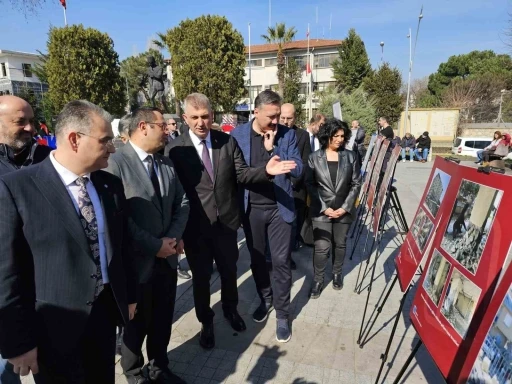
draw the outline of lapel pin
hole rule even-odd
[[[108,188],[107,184],[105,184],[104,187],[107,188]]]

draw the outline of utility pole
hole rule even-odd
[[[249,65],[249,120],[251,119],[252,111],[252,90],[251,65],[252,67],[251,58],[251,23],[248,23],[249,43],[249,47],[248,45],[249,51],[249,61],[248,59]],[[270,18],[269,21],[270,23]]]

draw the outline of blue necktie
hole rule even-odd
[[[316,148],[315,150],[315,135],[311,135],[311,144],[310,142],[311,147],[311,151],[314,152],[315,152]]]

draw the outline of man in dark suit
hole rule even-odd
[[[122,356],[121,364],[129,383],[144,383],[149,381],[159,383],[185,383],[168,369],[167,347],[170,341],[177,284],[177,254],[181,252],[180,242],[187,221],[189,210],[187,198],[170,159],[157,153],[167,142],[167,128],[161,112],[155,108],[141,108],[133,112],[129,128],[130,141],[110,158],[107,170],[121,179],[124,185],[130,221],[130,228],[133,235],[134,263],[139,275],[141,286],[141,294],[138,301],[139,309],[134,320],[126,326],[121,351]],[[147,335],[148,368],[143,370],[144,360],[141,348]]]
[[[353,137],[353,142],[351,137],[350,148],[347,144],[347,149],[354,151],[358,157],[360,166],[361,166],[366,153],[366,148],[365,150],[364,142],[366,135],[365,130],[360,124],[358,120],[354,120],[351,124],[352,127],[351,130]]]
[[[292,230],[292,250],[296,250],[299,248],[301,240],[300,231],[304,222],[305,214],[307,193],[304,181],[304,172],[299,178],[291,177],[291,180],[293,189],[296,215],[296,219],[293,223]],[[311,149],[308,132],[306,130],[299,128],[295,125],[296,119],[296,113],[294,105],[290,103],[284,103],[281,107],[280,123],[295,131],[297,139],[297,147],[303,162],[304,167],[307,165]],[[291,259],[292,269],[295,269],[293,259]]]
[[[190,202],[190,215],[183,237],[186,254],[193,276],[193,287],[196,315],[202,326],[199,343],[206,349],[214,348],[215,343],[213,321],[214,313],[210,306],[210,282],[214,260],[221,277],[221,297],[223,312],[233,329],[239,332],[246,330],[246,325],[237,311],[238,298],[236,265],[238,258],[237,231],[240,226],[239,205],[237,194],[237,182],[246,185],[258,183],[266,183],[271,176],[290,172],[295,166],[294,162],[282,161],[275,157],[265,165],[258,168],[248,167],[236,142],[231,136],[219,131],[211,130],[213,119],[212,110],[208,99],[204,94],[194,93],[185,98],[183,116],[189,129],[171,143],[170,155]]]
[[[109,155],[114,152],[111,116],[102,109],[87,101],[75,101],[67,104],[59,115],[55,128],[58,147],[46,160],[31,167],[0,177],[0,330],[0,353],[14,366],[14,372],[24,376],[32,371],[37,384],[99,383],[112,384],[115,380],[115,344],[117,323],[127,323],[133,316],[136,305],[136,284],[131,268],[130,249],[127,245],[127,221],[124,214],[125,198],[121,181],[109,174],[99,170],[107,166]]]
[[[38,163],[46,159],[51,151],[49,147],[38,144],[33,138],[36,133],[34,122],[34,115],[32,107],[24,100],[18,97],[10,95],[0,96],[0,176]],[[12,371],[12,365],[0,356],[0,383],[11,384],[21,384],[20,376]]]
[[[266,163],[271,156],[278,155],[281,159],[295,162],[296,168],[288,175],[278,175],[272,182],[268,181],[251,190],[241,189],[244,195],[243,218],[243,226],[251,259],[251,268],[262,303],[252,316],[254,321],[261,322],[266,319],[271,309],[275,307],[277,316],[276,339],[280,342],[288,342],[292,336],[288,321],[292,278],[290,259],[290,245],[292,233],[292,224],[295,219],[295,208],[291,177],[300,178],[303,172],[303,163],[298,150],[295,131],[278,124],[281,110],[281,98],[277,93],[267,90],[260,93],[255,100],[254,119],[234,129],[231,134],[237,141],[249,165],[256,167]],[[267,238],[272,259],[274,283],[272,287],[264,255]]]

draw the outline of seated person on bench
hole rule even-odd
[[[511,142],[511,138],[510,134],[503,134],[501,142],[497,146],[494,150],[487,150],[482,153],[483,161],[483,166],[487,166],[491,160],[501,160],[509,154]]]
[[[417,148],[416,149],[415,154],[419,162],[426,162],[428,158],[428,154],[431,147],[431,140],[427,131],[425,131],[416,141]]]

